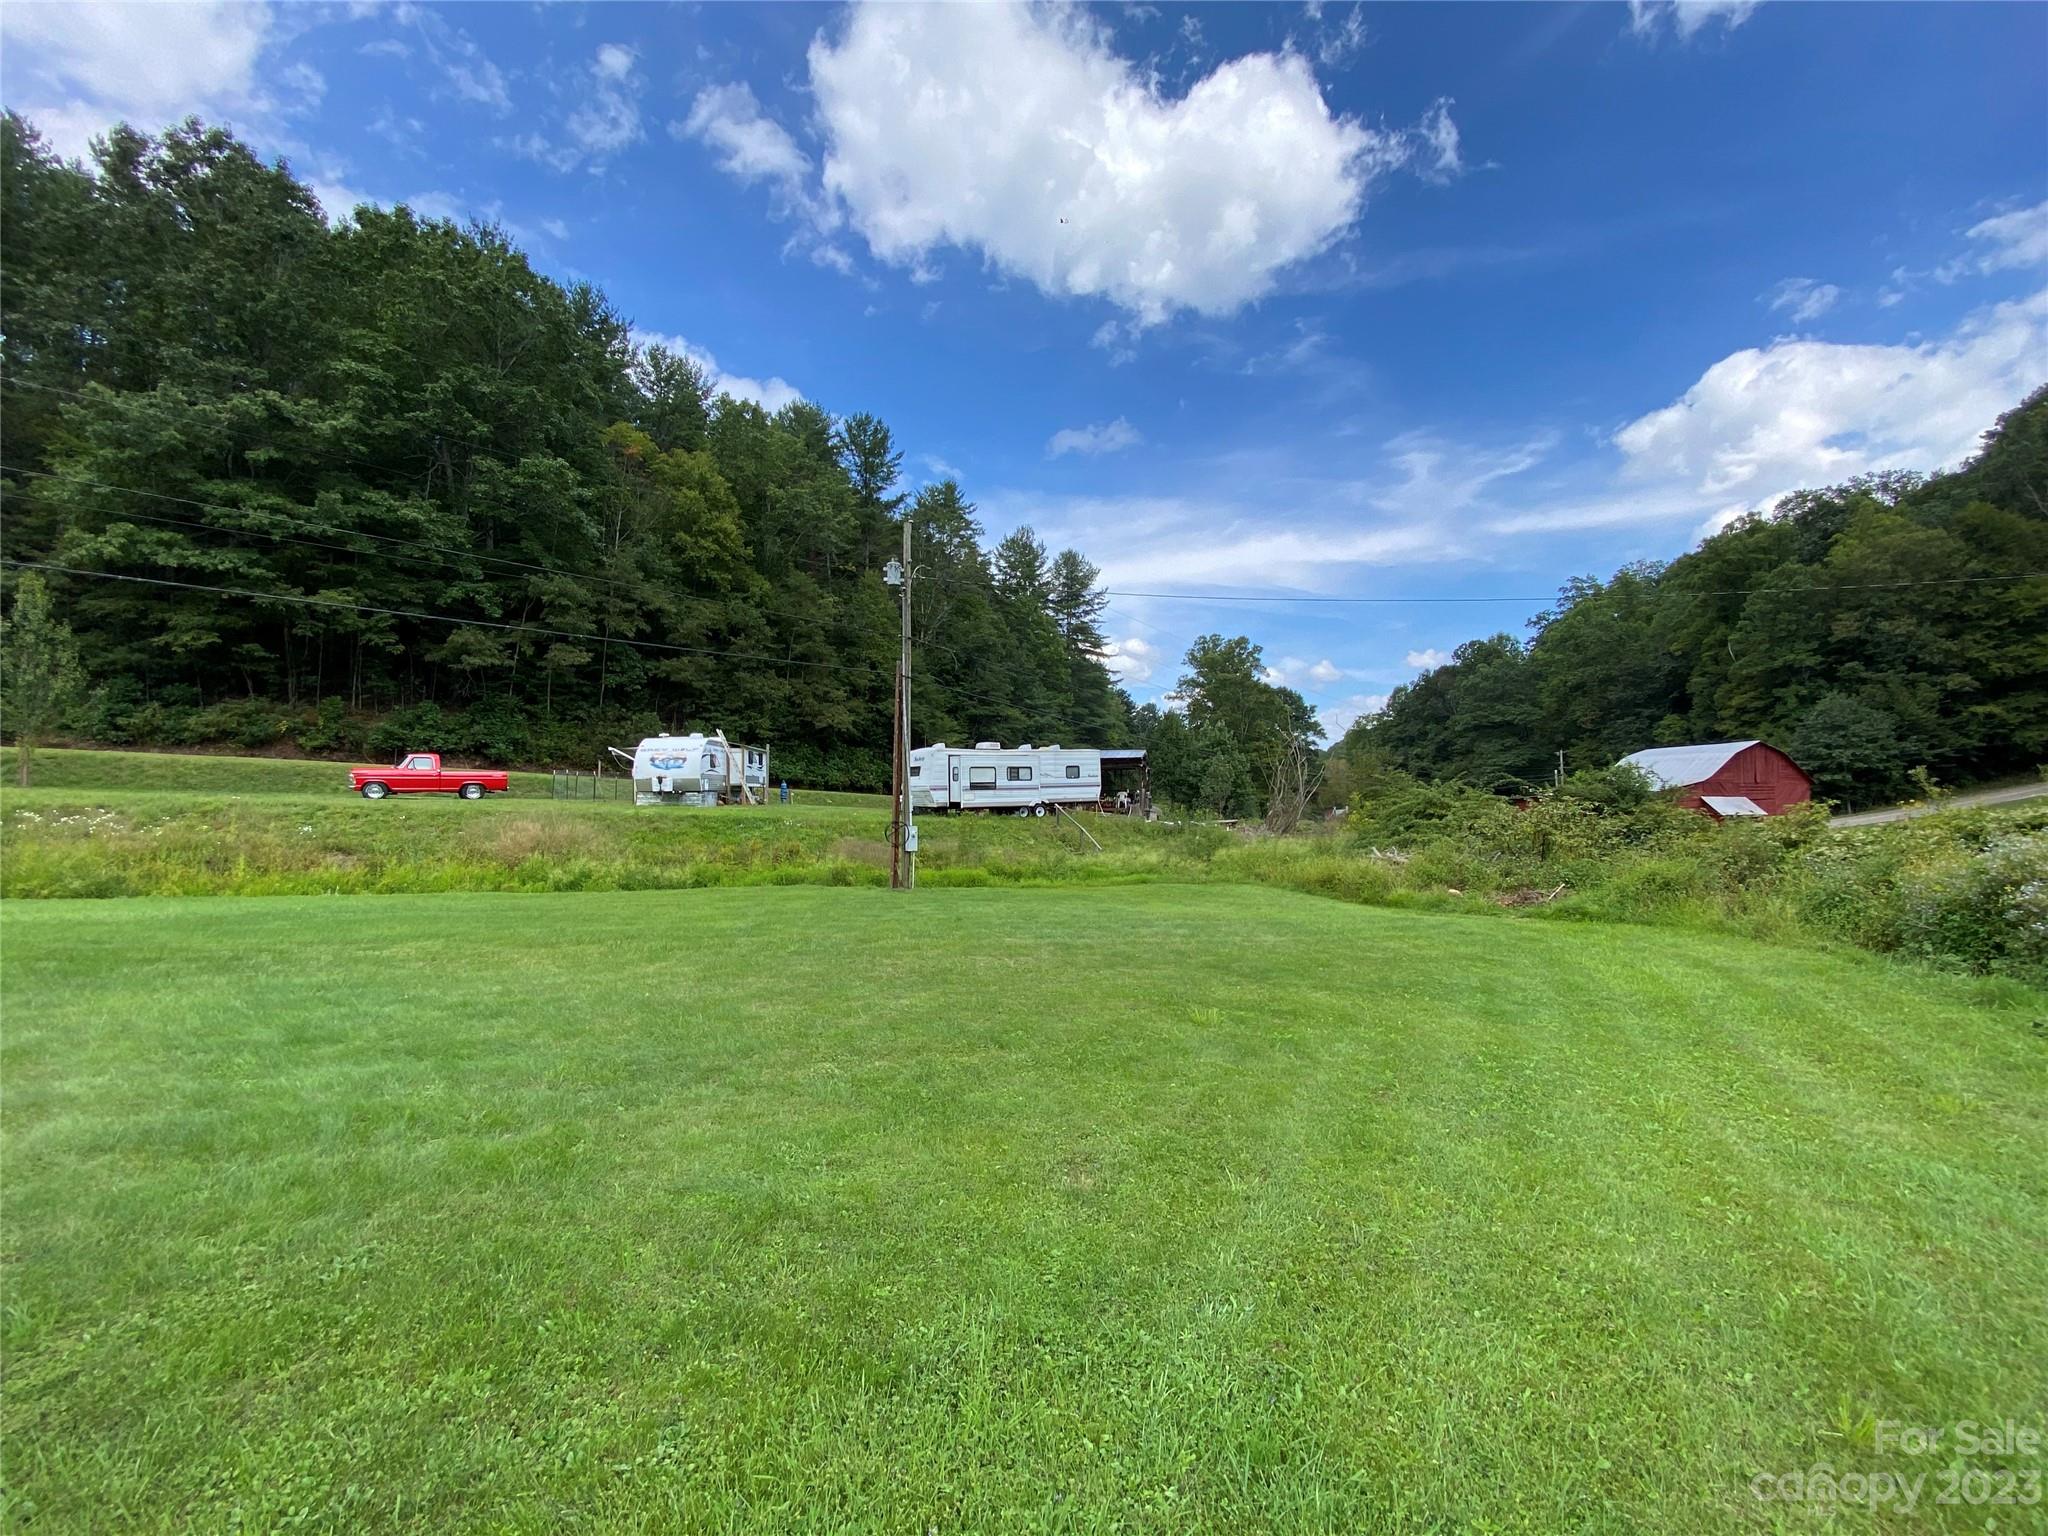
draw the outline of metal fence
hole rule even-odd
[[[579,800],[614,800],[631,802],[634,792],[631,775],[608,772],[602,768],[589,771],[556,769],[552,773],[551,794],[554,799]]]

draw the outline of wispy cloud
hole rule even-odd
[[[533,129],[500,142],[502,147],[559,173],[582,169],[602,173],[612,158],[645,138],[639,102],[644,83],[636,67],[636,51],[622,43],[599,44],[590,61],[576,70],[571,78],[573,104],[552,131]]]
[[[1967,274],[1984,274],[2005,270],[2048,270],[2048,199],[2035,205],[2013,209],[1976,223],[1966,231],[1966,238],[1975,243],[1971,250],[1938,268],[1934,275],[1941,282],[1952,282]]]
[[[1122,451],[1141,442],[1142,436],[1123,416],[1111,421],[1095,425],[1062,429],[1054,434],[1047,444],[1046,452],[1049,458],[1072,453],[1093,457]]]
[[[1802,323],[1818,318],[1833,308],[1840,296],[1840,290],[1835,284],[1821,283],[1805,276],[1782,279],[1760,298],[1774,312],[1786,312],[1794,323]]]
[[[1680,41],[1689,41],[1709,25],[1717,25],[1726,31],[1732,31],[1747,21],[1762,0],[1629,0],[1630,30],[1639,38],[1654,39],[1668,27]]]

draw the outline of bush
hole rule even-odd
[[[1916,957],[1963,966],[1972,971],[2048,981],[2048,832],[2018,832],[1993,839],[1986,847],[1958,862],[1911,882],[1905,889],[1899,920],[1900,948]]]
[[[91,690],[73,720],[74,727],[86,740],[118,746],[134,743],[133,717],[141,702],[140,689],[132,678],[119,677],[100,684]]]
[[[345,701],[340,696],[330,696],[321,700],[311,716],[301,721],[295,733],[296,742],[302,750],[314,755],[338,753],[353,756],[361,755],[367,748],[368,723],[348,715]]]
[[[492,763],[511,763],[531,758],[532,737],[525,711],[516,701],[500,696],[494,696],[471,705],[448,723],[447,749],[458,754],[478,757]]]
[[[192,716],[187,727],[189,743],[236,746],[246,749],[262,749],[272,747],[285,740],[292,724],[289,712],[282,706],[261,699],[240,699],[215,704],[198,711]]]
[[[400,708],[390,713],[368,733],[367,744],[370,751],[389,761],[395,761],[407,751],[436,751],[449,734],[449,723],[439,704],[429,702]]]

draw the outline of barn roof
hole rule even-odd
[[[1701,799],[1706,806],[1720,816],[1761,817],[1769,814],[1750,797],[1702,795]]]
[[[1759,743],[1756,739],[1722,743],[1686,745],[1646,749],[1622,758],[1621,763],[1641,768],[1658,788],[1668,788],[1692,785],[1712,777],[1738,753]]]

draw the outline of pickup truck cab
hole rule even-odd
[[[503,770],[443,769],[438,753],[411,753],[393,767],[355,767],[350,769],[350,788],[375,801],[393,793],[454,793],[465,799],[480,799],[487,792],[505,793],[509,788],[508,776]]]

